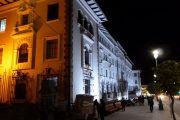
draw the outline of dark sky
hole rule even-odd
[[[153,75],[152,71],[152,67],[155,67],[155,60],[152,54],[152,50],[156,48],[160,48],[163,50],[163,54],[158,57],[158,63],[162,62],[162,61],[171,59],[172,60],[180,61],[180,46],[178,41],[180,40],[180,9],[179,5],[176,1],[166,0],[163,1],[155,0],[101,0],[96,0],[108,19],[109,20],[103,24],[110,33],[114,39],[119,41],[120,43],[126,51],[129,57],[133,62],[135,64],[134,69],[139,69],[142,71],[141,75],[143,84],[146,84],[152,80]]]

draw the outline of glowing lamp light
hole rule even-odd
[[[159,54],[159,50],[154,50],[153,53],[155,59],[157,59]]]
[[[153,75],[156,79],[157,75],[156,74]]]

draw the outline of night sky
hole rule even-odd
[[[163,52],[158,58],[158,63],[162,62],[162,61],[171,59],[172,60],[180,61],[180,44],[178,44],[180,39],[180,9],[179,5],[176,1],[166,0],[161,1],[157,0],[137,0],[139,1],[131,0],[96,0],[99,5],[107,17],[108,21],[103,24],[115,40],[119,41],[123,47],[134,64],[134,69],[139,69],[142,71],[141,76],[142,80],[142,84],[146,84],[152,81],[153,76],[152,67],[155,67],[155,60],[152,54],[152,50],[157,48],[161,48]]]

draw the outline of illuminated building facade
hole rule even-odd
[[[4,103],[6,102],[10,103],[17,102],[19,103],[26,102],[34,103],[39,102],[39,99],[44,97],[45,99],[46,94],[53,97],[52,101],[55,105],[58,100],[59,102],[69,100],[69,88],[66,86],[69,86],[70,72],[70,53],[69,48],[70,44],[69,35],[69,16],[65,15],[69,13],[69,7],[64,7],[69,5],[68,1],[64,2],[64,0],[8,0],[10,1],[0,0],[0,57],[1,61],[0,66],[0,102]]]
[[[138,96],[142,94],[141,87],[141,79],[140,75],[141,71],[139,70],[133,70],[133,73],[132,78],[129,82],[128,80],[128,89],[129,93],[130,93],[134,94]]]
[[[134,70],[132,69],[133,65],[132,61],[128,57],[126,52],[120,44],[120,43],[114,40],[114,39],[105,28],[101,25],[99,25],[98,30],[99,37],[98,40],[98,50],[99,54],[98,58],[99,58],[99,69],[100,95],[102,98],[107,100],[120,99],[123,97],[127,99],[129,98],[129,92],[132,90],[129,88],[139,88],[135,91],[139,93],[136,95],[139,95],[140,79],[140,73],[138,70]],[[135,78],[134,75],[135,73],[138,74],[138,78],[137,75]],[[137,82],[138,80],[138,84]]]
[[[40,101],[43,97],[48,95],[49,97],[53,98],[52,102],[56,104],[74,102],[76,95],[79,94],[93,95],[97,99],[103,98],[107,100],[118,99],[123,96],[128,98],[128,82],[134,79],[133,74],[134,73],[132,69],[133,64],[127,55],[120,43],[116,41],[102,25],[107,19],[95,0],[18,0],[10,1],[0,0],[0,102],[30,102],[35,103]]]
[[[71,84],[73,85],[71,89],[72,98],[74,101],[76,94],[83,94],[92,95],[96,98],[99,99],[99,81],[98,60],[98,24],[103,22],[107,20],[104,14],[94,0],[73,0],[73,14],[72,37],[72,53],[73,51],[72,58],[72,68],[71,66],[72,74],[72,79],[71,77],[72,82]]]

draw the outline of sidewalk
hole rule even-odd
[[[105,117],[105,120],[172,120],[172,118],[169,110],[168,105],[164,105],[164,110],[162,111],[159,110],[159,108],[158,104],[154,98],[154,109],[152,113],[150,111],[149,107],[147,103],[147,101],[145,98],[145,104],[140,106],[140,105],[133,106],[127,107],[126,106],[126,110],[127,111],[123,112],[121,110],[111,114]],[[176,114],[176,120],[180,120],[180,116],[177,116]]]
[[[172,120],[171,114],[170,113],[169,106],[168,102],[163,102],[164,106],[164,110],[162,111],[159,110],[159,108],[158,104],[155,99],[154,102],[154,110],[151,114],[148,104],[147,106],[147,101],[145,98],[145,103],[144,105],[140,105],[130,106],[126,107],[126,111],[124,112],[123,112],[120,110],[109,115],[105,117],[105,120]],[[4,108],[2,109],[0,109],[0,120],[41,120],[38,118],[40,118],[38,110],[36,106],[28,105],[20,105],[22,106],[16,105],[18,106],[9,107],[5,109],[2,105],[0,108]],[[57,115],[55,120],[79,120],[81,119],[75,119],[75,116],[72,114],[68,114],[58,113],[55,115]],[[48,120],[54,120],[53,118],[54,118],[52,114],[50,116],[49,114]],[[176,120],[180,120],[180,115],[179,117],[176,113]]]

